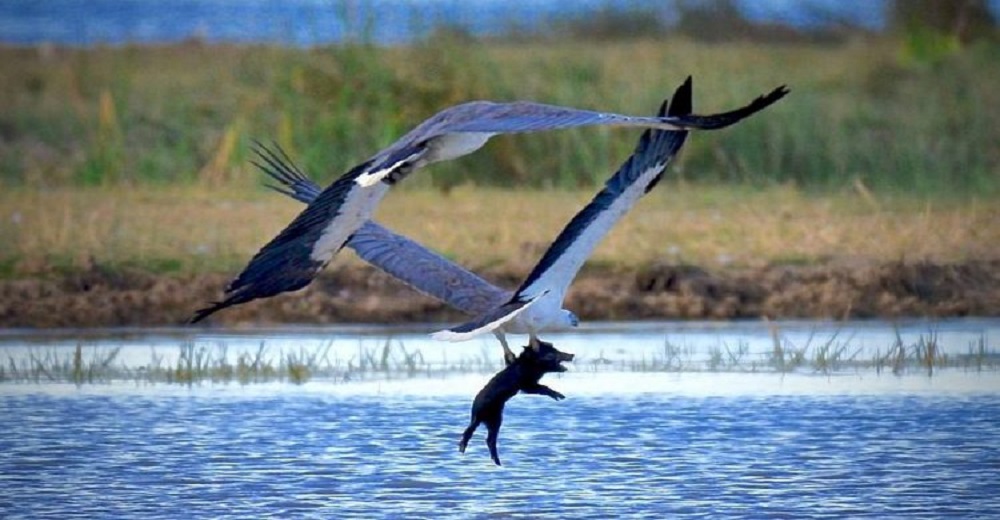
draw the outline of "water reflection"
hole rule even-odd
[[[7,362],[0,372],[0,381],[19,380],[88,382],[124,379],[133,381],[195,383],[210,381],[256,382],[278,380],[301,382],[317,378],[342,382],[494,372],[500,368],[499,348],[491,336],[459,344],[429,340],[427,333],[437,326],[418,328],[355,327],[279,329],[230,332],[190,329],[35,332],[9,331],[0,337],[0,353]],[[560,349],[577,353],[576,372],[763,372],[836,374],[872,370],[878,373],[932,372],[941,368],[958,368],[967,371],[995,370],[1000,364],[1000,355],[991,342],[1000,336],[1000,320],[968,319],[933,322],[815,322],[639,323],[597,324],[569,333],[547,335]]]

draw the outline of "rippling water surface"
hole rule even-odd
[[[456,442],[467,421],[471,398],[490,376],[486,372],[407,379],[335,382],[175,385],[132,381],[75,385],[62,383],[0,383],[0,516],[4,518],[566,518],[783,517],[787,518],[990,517],[1000,510],[1000,373],[956,368],[897,376],[867,370],[833,374],[721,372],[632,372],[590,369],[579,361],[569,372],[544,381],[569,397],[560,403],[540,396],[518,396],[508,404],[499,444],[504,467],[493,466],[478,431],[465,456],[457,452]],[[565,338],[556,344],[607,353],[608,341],[586,348],[586,338]]]
[[[81,389],[56,385],[4,387],[0,402],[4,426],[0,446],[0,507],[4,518],[356,517],[361,518],[421,517],[456,518],[507,516],[565,518],[774,515],[802,518],[911,515],[987,517],[1000,509],[996,487],[1000,462],[1000,403],[996,377],[967,374],[895,377],[882,375],[869,393],[866,378],[746,374],[664,375],[570,374],[549,382],[571,396],[560,403],[536,396],[519,396],[509,404],[500,441],[504,468],[491,465],[479,432],[464,457],[456,451],[456,440],[467,419],[470,396],[460,394],[476,377],[434,382],[417,392],[406,391],[405,381],[355,391],[323,384],[208,387],[189,389],[111,385]]]

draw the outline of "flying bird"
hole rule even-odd
[[[480,277],[417,243],[369,220],[346,242],[360,257],[419,291],[478,318],[466,324],[434,334],[438,339],[464,340],[490,330],[501,341],[506,359],[513,359],[514,355],[507,344],[504,333],[529,333],[533,344],[537,344],[537,333],[546,330],[557,330],[576,326],[579,322],[575,315],[562,307],[564,296],[572,280],[597,243],[643,194],[653,188],[660,178],[667,162],[679,150],[687,135],[686,131],[647,131],[642,136],[633,155],[607,182],[603,190],[572,219],[518,290],[513,292],[496,287]],[[321,192],[320,188],[306,177],[279,148],[277,153],[259,145],[257,152],[263,163],[254,163],[281,185],[270,187],[302,202],[311,203]],[[676,92],[667,110],[667,102],[661,107],[659,116],[682,116],[691,112],[691,82],[689,78]]]
[[[394,232],[373,220],[368,220],[350,238],[346,245],[362,259],[418,291],[469,315],[477,315],[493,308],[510,299],[514,292],[496,286],[463,267],[407,237]],[[266,186],[301,202],[308,204],[317,198],[322,191],[321,187],[311,180],[294,163],[277,144],[272,150],[260,143],[256,143],[255,152],[261,160],[252,162],[260,169],[278,183]]]
[[[528,333],[532,347],[538,345],[538,332],[576,327],[579,321],[574,314],[563,307],[564,298],[572,281],[599,242],[642,196],[650,191],[660,180],[668,162],[680,150],[688,135],[688,131],[645,130],[633,153],[590,202],[570,220],[511,298],[468,322],[431,334],[436,340],[463,341],[486,332],[493,332],[501,341],[507,356],[508,348],[502,332]],[[671,100],[663,101],[658,116],[682,117],[692,112],[692,85],[690,76],[677,90]]]
[[[226,288],[223,300],[197,311],[190,321],[194,323],[221,309],[305,287],[332,258],[371,217],[376,206],[394,184],[425,165],[466,155],[483,146],[490,137],[499,134],[542,131],[596,125],[655,128],[663,130],[718,129],[731,125],[767,107],[783,97],[788,91],[782,86],[736,110],[707,116],[690,114],[649,117],[630,116],[521,101],[506,103],[475,101],[450,107],[427,119],[389,146],[347,172],[318,194],[288,226],[256,253],[247,266]]]
[[[499,307],[513,296],[514,292],[496,286],[472,272],[409,238],[394,232],[372,220],[368,220],[349,239],[346,246],[354,250],[359,257],[421,293],[436,299],[473,317]],[[267,186],[305,204],[310,204],[323,190],[307,177],[279,147],[275,146],[273,151],[258,142],[255,150],[262,162],[253,163],[279,184]],[[505,360],[510,364],[517,357],[508,345],[504,336],[498,332],[497,336],[503,346]]]

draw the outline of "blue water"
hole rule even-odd
[[[679,517],[890,518],[994,517],[1000,506],[997,488],[1000,463],[1000,393],[995,375],[947,371],[930,378],[923,376],[732,374],[627,374],[571,372],[545,381],[569,397],[560,403],[538,396],[519,396],[509,403],[500,439],[501,469],[491,464],[479,431],[464,456],[455,445],[467,421],[470,393],[489,376],[389,383],[380,386],[321,383],[182,387],[120,383],[91,386],[0,384],[0,517],[7,518],[658,518]]]
[[[262,0],[175,0],[168,2],[140,0],[4,0],[0,5],[0,42],[31,44],[46,42],[75,45],[102,43],[120,44],[131,42],[170,42],[196,37],[212,42],[267,42],[298,45],[310,45],[362,38],[389,44],[407,41],[441,25],[456,26],[480,35],[501,33],[515,27],[544,31],[554,20],[592,15],[607,7],[651,10],[669,24],[677,15],[671,4],[660,0],[537,0],[529,2],[512,2],[504,0],[288,0],[281,2]],[[765,22],[781,22],[799,25],[815,25],[833,20],[848,21],[873,29],[884,25],[885,0],[737,0],[737,4],[748,19]],[[991,0],[991,6],[1000,8],[1000,0]]]
[[[560,403],[541,396],[517,396],[508,405],[499,444],[503,468],[492,465],[479,430],[465,455],[456,451],[473,396],[495,371],[500,349],[491,338],[460,344],[429,341],[426,330],[370,327],[303,328],[231,332],[194,329],[140,331],[1,331],[0,354],[8,379],[0,385],[0,518],[570,518],[783,517],[787,518],[992,517],[1000,508],[1000,380],[995,353],[1000,321],[985,318],[930,322],[623,323],[594,325],[545,338],[578,357],[564,374],[546,376],[544,382],[569,397]],[[188,387],[147,381],[140,370],[156,358],[162,367],[174,366],[185,347],[235,354],[266,347],[265,358],[273,361],[293,352],[324,352],[322,366],[357,365],[365,351],[380,352],[387,341],[401,350],[418,351],[429,369],[315,378],[304,385],[278,382],[246,384],[205,382]],[[784,374],[767,364],[776,334],[786,348],[803,348],[808,360],[828,344],[866,359],[900,340],[910,350],[930,340],[953,362],[984,341],[989,355],[981,362],[957,362],[928,374],[917,365],[897,375],[848,363],[824,372],[808,364]],[[84,361],[113,349],[123,378],[79,385],[12,376],[30,370],[35,358],[63,365],[79,341]],[[745,352],[740,363],[717,370],[707,363],[710,351]],[[668,343],[681,354],[669,358]]]

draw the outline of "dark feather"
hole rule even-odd
[[[650,124],[652,118],[639,118],[524,102],[500,104],[484,102],[473,102],[444,110],[421,124],[392,145],[341,177],[318,195],[282,232],[259,251],[240,275],[228,285],[224,300],[197,312],[191,321],[197,321],[225,307],[302,288],[312,280],[325,263],[311,260],[313,247],[323,232],[340,213],[342,205],[357,186],[356,179],[367,172],[391,169],[381,182],[393,184],[412,172],[431,140],[445,134],[459,132],[510,133],[604,124],[641,126]],[[683,110],[673,110],[659,121],[693,128],[716,129],[730,125],[763,109],[785,96],[789,91],[783,86],[739,109],[724,113],[705,116],[682,114]],[[272,186],[278,191],[303,201],[311,199],[310,183],[300,182],[304,175],[294,167],[283,167],[289,162],[283,152],[276,153],[258,144],[257,154],[261,162],[255,163],[285,187]],[[599,206],[615,199],[643,168],[633,157],[606,185],[591,204]],[[645,150],[646,146],[680,147],[685,133],[645,132],[637,150]],[[576,235],[595,218],[586,208],[567,226],[562,235]],[[562,254],[561,235],[542,259],[542,263],[529,277],[529,282]],[[690,78],[681,89],[690,89]]]
[[[705,116],[695,115],[676,116],[677,121],[691,128],[706,130],[720,129],[731,125],[754,114],[775,103],[789,93],[789,89],[783,85],[765,95],[759,96],[749,104],[733,111]]]
[[[303,288],[308,285],[325,264],[311,259],[313,248],[325,229],[339,214],[339,210],[353,189],[357,187],[354,179],[367,169],[368,163],[363,163],[343,176],[326,189],[277,236],[259,250],[240,275],[227,286],[225,297],[222,301],[196,312],[190,323],[197,322],[211,314],[227,307]]]
[[[403,282],[418,291],[435,298],[459,310],[474,315],[485,312],[506,301],[512,293],[498,288],[475,274],[408,238],[398,234],[372,221],[368,221],[351,236],[347,244],[362,259]],[[308,204],[317,197],[322,190],[303,173],[279,147],[277,155],[261,145],[258,146],[269,155],[265,166],[257,164],[259,168],[280,184],[272,189]]]
[[[515,294],[519,295],[548,271],[602,212],[607,210],[638,178],[643,172],[656,163],[667,160],[679,150],[686,138],[688,131],[645,130],[633,154],[607,182],[604,187],[589,204],[576,214],[546,251]],[[669,104],[666,100],[660,107],[659,115],[682,116],[690,112],[692,107],[692,86],[690,76],[677,90]],[[654,178],[644,189],[647,193],[659,180],[663,173]]]
[[[266,184],[268,188],[308,204],[318,197],[322,190],[301,171],[278,144],[272,142],[272,149],[255,140],[253,150],[261,162],[252,159],[251,163],[280,184],[278,185]]]

